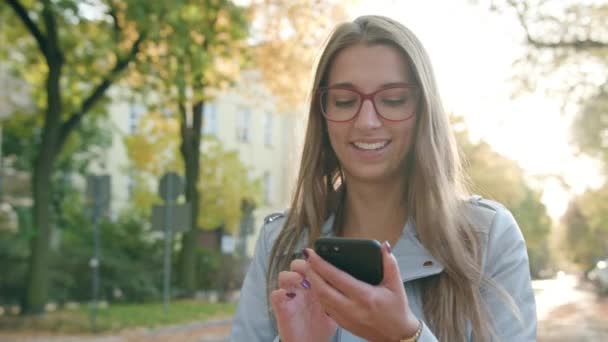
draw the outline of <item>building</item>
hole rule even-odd
[[[246,72],[236,86],[218,93],[214,100],[206,103],[204,110],[203,134],[214,135],[220,140],[226,149],[238,151],[242,162],[249,168],[252,176],[263,180],[263,203],[253,212],[255,232],[246,243],[247,254],[252,255],[257,234],[265,216],[274,212],[283,212],[289,204],[299,161],[300,152],[299,143],[302,130],[303,116],[300,110],[281,112],[277,111],[276,99],[265,89],[258,73],[254,72]],[[133,103],[121,97],[119,87],[111,89],[110,96],[115,100],[109,108],[110,120],[114,133],[111,146],[105,153],[105,161],[91,168],[100,172],[109,173],[112,178],[112,194],[111,213],[115,216],[123,209],[127,207],[130,195],[129,190],[133,181],[126,170],[129,162],[123,141],[125,136],[136,132],[139,119],[146,111],[145,106],[139,103]]]

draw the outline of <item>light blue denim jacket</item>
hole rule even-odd
[[[484,252],[483,263],[483,272],[509,293],[520,312],[521,322],[513,313],[510,307],[492,291],[481,291],[487,306],[499,341],[508,342],[513,341],[524,342],[536,340],[536,308],[534,294],[532,289],[526,245],[521,232],[511,213],[500,204],[475,196],[470,201],[471,217],[476,230],[481,239]],[[262,342],[278,341],[277,331],[270,318],[267,303],[265,274],[266,275],[271,248],[285,221],[285,217],[279,217],[264,224],[257,242],[255,254],[244,281],[236,313],[232,325],[230,341],[239,342],[243,341]],[[443,267],[423,246],[418,239],[412,220],[405,225],[402,235],[393,249],[393,253],[397,260],[411,310],[423,323],[423,331],[418,341],[425,342],[438,341],[428,325],[422,309],[420,284],[417,280],[443,272]],[[345,329],[339,328],[332,341],[341,342],[365,341]],[[327,236],[332,234],[333,216],[323,226],[322,235]],[[470,329],[466,340],[472,341]],[[301,241],[301,248],[305,247],[306,241]]]

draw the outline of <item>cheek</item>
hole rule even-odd
[[[416,123],[414,119],[410,122],[404,123],[404,125],[394,132],[395,136],[398,136],[399,142],[405,151],[406,152],[410,150],[413,145],[413,142],[415,138],[415,129]]]
[[[346,128],[344,124],[339,124],[328,122],[327,127],[328,132],[329,140],[335,152],[339,151],[344,142],[346,138],[347,132]]]

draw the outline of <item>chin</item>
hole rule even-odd
[[[354,172],[346,171],[346,177],[360,182],[371,183],[383,183],[396,178],[396,172],[391,172],[385,168],[358,167],[354,167]]]

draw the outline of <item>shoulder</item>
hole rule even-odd
[[[511,212],[506,207],[500,203],[492,200],[486,199],[480,196],[474,195],[467,200],[464,206],[465,214],[476,232],[482,234],[495,234],[497,229],[508,228],[511,226],[515,226],[519,230]]]
[[[268,215],[264,218],[262,227],[258,239],[262,241],[267,246],[272,246],[274,242],[283,228],[287,219],[287,211],[282,212],[275,212]]]
[[[524,236],[511,212],[503,205],[495,201],[485,199],[479,196],[473,196],[467,202],[465,206],[467,211],[467,217],[480,238],[484,252],[485,258],[489,259],[489,263],[493,264],[501,262],[496,258],[500,258],[507,252],[512,257],[521,255],[525,256],[526,252]]]

